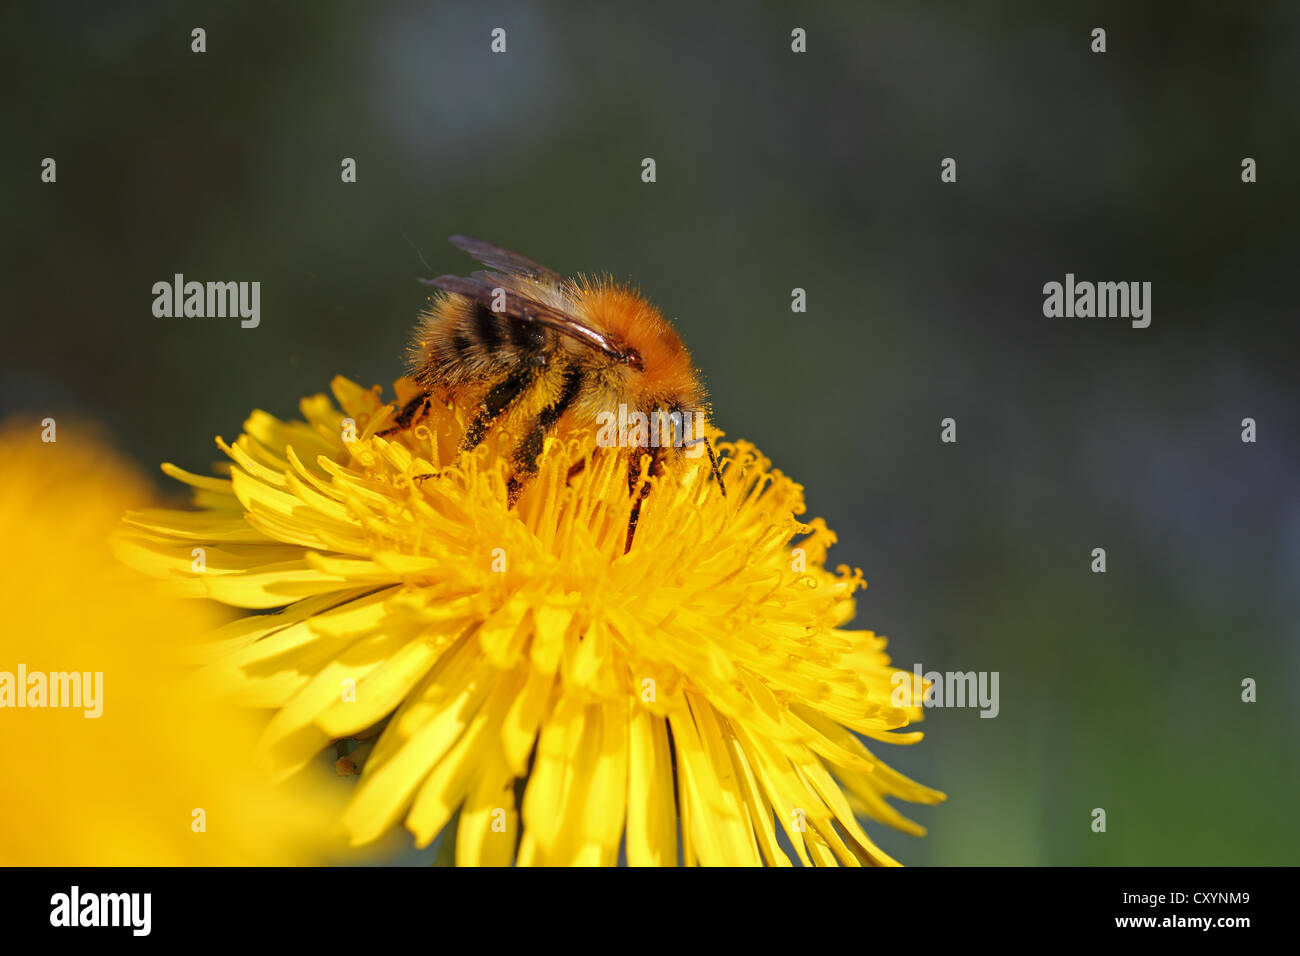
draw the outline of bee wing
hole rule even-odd
[[[544,281],[559,287],[567,287],[567,281],[557,273],[520,254],[478,239],[461,235],[452,235],[449,241],[458,248],[466,252],[485,265],[511,275],[515,275]]]
[[[583,322],[572,315],[514,291],[504,276],[494,281],[491,273],[480,272],[471,278],[446,275],[429,280],[421,279],[422,283],[468,298],[495,311],[503,304],[502,314],[513,320],[552,329],[621,362],[630,362],[635,354],[624,350],[614,337]]]

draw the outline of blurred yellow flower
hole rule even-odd
[[[0,795],[0,863],[7,865],[207,865],[317,862],[328,858],[329,806],[317,789],[310,804],[283,788],[272,788],[247,757],[259,730],[249,714],[199,694],[184,678],[194,667],[183,658],[188,644],[223,619],[215,606],[172,598],[113,559],[107,540],[125,509],[150,499],[152,489],[83,423],[60,419],[53,434],[32,419],[11,421],[0,430],[0,523],[6,539],[0,553],[0,589],[6,614],[0,645],[0,720],[6,748]]]
[[[802,864],[892,864],[867,835],[857,814],[921,834],[886,801],[892,796],[930,804],[943,796],[902,776],[878,760],[853,732],[876,741],[910,743],[921,735],[894,732],[922,716],[919,706],[895,707],[883,638],[848,628],[861,573],[822,567],[833,535],[819,519],[802,525],[802,490],[745,443],[721,444],[727,496],[720,495],[707,462],[678,459],[646,498],[633,547],[623,553],[631,499],[617,449],[597,448],[588,433],[549,438],[538,473],[512,509],[507,506],[508,461],[491,440],[470,453],[458,453],[465,422],[462,410],[436,405],[426,423],[380,438],[394,411],[378,394],[340,378],[332,384],[340,409],[322,394],[303,401],[301,423],[254,412],[234,445],[220,444],[233,463],[226,478],[199,477],[166,464],[164,471],[194,487],[197,510],[135,512],[118,540],[123,559],[189,593],[241,608],[280,611],[246,618],[223,627],[208,654],[207,678],[242,704],[277,710],[258,746],[261,759],[282,778],[301,769],[334,740],[379,734],[343,820],[355,843],[366,843],[403,820],[422,847],[447,827],[458,864],[615,864],[622,849],[629,864],[790,864],[789,847]],[[192,567],[195,546],[206,548],[206,568]],[[397,397],[407,399],[414,387],[403,379]]]

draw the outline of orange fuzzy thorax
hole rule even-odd
[[[593,325],[611,332],[641,355],[644,369],[637,379],[639,390],[647,396],[672,396],[684,399],[688,405],[698,402],[704,397],[690,357],[680,337],[655,306],[635,291],[610,280],[598,280],[594,282],[582,281],[579,300],[586,317]]]

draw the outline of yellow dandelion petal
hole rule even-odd
[[[245,759],[264,723],[254,712],[232,706],[195,686],[190,652],[217,627],[228,652],[271,632],[270,617],[219,625],[229,616],[212,603],[177,600],[175,587],[161,588],[115,561],[108,542],[125,508],[151,498],[145,479],[123,463],[93,429],[73,419],[58,420],[57,441],[42,442],[36,418],[0,425],[0,455],[6,474],[0,485],[0,524],[5,530],[5,547],[0,550],[0,587],[6,619],[0,631],[0,713],[5,731],[6,767],[0,787],[0,864],[18,866],[137,866],[311,864],[340,859],[346,844],[336,820],[342,809],[319,775],[304,773],[288,787],[274,787]],[[158,547],[185,541],[185,575],[190,576],[194,540],[223,543],[239,537],[217,510],[180,515],[149,509],[127,523],[131,537],[146,525]],[[177,570],[146,547],[151,541],[142,538],[145,567],[174,585]],[[182,519],[168,537],[157,517],[166,513],[204,523],[211,534],[195,538]],[[50,695],[33,698],[13,677],[50,674]],[[219,497],[217,478],[190,481],[205,506]],[[68,693],[53,691],[56,674],[79,679]],[[303,602],[279,615],[289,621],[312,610]],[[25,695],[21,708],[9,693],[17,688]]]
[[[674,802],[672,757],[665,719],[635,705],[631,705],[627,810],[627,861],[631,866],[659,866],[674,865],[677,861],[676,835],[677,809]]]
[[[922,834],[889,801],[937,802],[943,795],[890,770],[863,741],[915,742],[920,699],[899,700],[883,637],[849,625],[862,572],[825,563],[835,536],[820,519],[804,520],[803,490],[746,442],[720,443],[723,495],[706,459],[678,456],[659,476],[639,479],[646,492],[631,549],[626,536],[632,507],[626,452],[596,446],[593,435],[562,432],[546,438],[537,473],[511,504],[505,426],[472,452],[460,452],[465,412],[436,402],[414,426],[383,434],[395,411],[378,392],[338,378],[328,395],[303,400],[301,422],[255,412],[236,441],[217,443],[230,460],[227,477],[202,477],[168,464],[164,471],[193,489],[190,511],[140,510],[126,516],[114,546],[123,560],[185,594],[265,613],[224,625],[201,652],[204,679],[237,702],[275,710],[256,751],[277,776],[291,776],[335,739],[376,737],[341,823],[355,843],[367,843],[402,822],[421,846],[446,833],[460,865],[674,865],[894,865],[868,836],[863,819]],[[193,569],[194,548],[206,549],[206,568]],[[416,393],[405,379],[395,389],[403,402]]]

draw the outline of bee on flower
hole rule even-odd
[[[920,697],[898,704],[884,638],[849,626],[862,573],[824,564],[835,536],[820,519],[805,521],[802,489],[747,443],[722,441],[689,354],[664,316],[640,295],[610,280],[566,279],[516,253],[457,236],[489,270],[431,280],[439,291],[414,335],[410,377],[397,381],[395,402],[343,379],[301,404],[301,421],[283,421],[255,411],[234,443],[217,442],[230,461],[227,472],[208,478],[165,464],[164,471],[194,489],[194,509],[129,513],[115,541],[120,557],[189,595],[259,612],[220,628],[207,651],[203,678],[236,702],[274,712],[257,747],[259,761],[277,778],[291,777],[342,741],[363,742],[349,764],[360,776],[342,821],[354,844],[368,844],[403,823],[422,847],[441,836],[459,865],[827,865],[894,864],[868,835],[864,819],[922,834],[889,800],[935,803],[943,796],[887,767],[873,746],[919,740]],[[598,441],[600,415],[620,407],[699,423],[696,437],[659,443]],[[205,569],[193,570],[191,550],[206,548]]]

